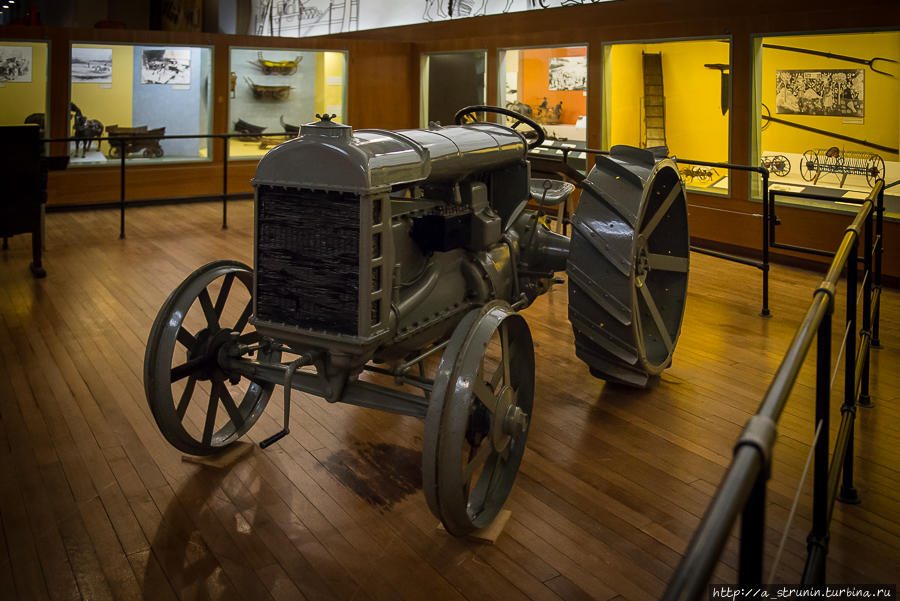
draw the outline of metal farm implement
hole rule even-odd
[[[277,385],[283,386],[283,428],[259,444],[264,448],[289,433],[292,388],[325,399],[424,419],[422,486],[429,506],[451,534],[461,536],[490,524],[502,507],[518,474],[534,409],[534,351],[529,327],[520,312],[553,285],[556,272],[566,270],[576,353],[595,376],[637,387],[648,386],[670,363],[680,329],[686,295],[689,247],[685,193],[676,164],[662,153],[622,146],[599,158],[584,182],[571,239],[551,231],[537,213],[525,207],[533,194],[545,205],[564,201],[572,186],[549,198],[544,180],[530,180],[526,151],[544,141],[540,126],[531,119],[500,107],[473,106],[456,113],[456,125],[422,130],[358,130],[323,119],[303,126],[299,136],[268,152],[255,172],[254,266],[228,260],[212,262],[189,275],[166,299],[152,327],[145,354],[144,381],[149,406],[164,437],[179,450],[194,455],[212,455],[238,440],[260,417]],[[513,117],[514,127],[467,120],[481,110]],[[524,123],[536,136],[530,144],[517,128]]]
[[[825,148],[807,150],[804,154],[801,163],[801,175],[805,181],[810,181],[815,185],[822,174],[835,174],[840,176],[840,187],[843,187],[848,175],[858,175],[865,176],[868,186],[873,187],[878,179],[884,178],[885,170],[885,163],[881,156],[870,152],[860,151],[842,151],[836,147]]]

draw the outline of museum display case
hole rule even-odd
[[[866,196],[878,178],[884,178],[888,184],[900,178],[898,155],[900,139],[900,32],[883,31],[819,35],[770,36],[753,38],[754,58],[752,112],[751,157],[770,171],[770,189],[793,192],[813,192],[835,198],[839,202],[857,202]],[[775,201],[829,210],[841,210],[834,202],[779,197]],[[755,199],[760,197],[759,185],[754,185],[752,192]]]
[[[208,47],[72,43],[71,49],[69,134],[81,140],[70,142],[71,165],[106,165],[121,158],[123,152],[128,162],[175,162],[209,160],[210,140],[201,138],[185,139],[159,139],[166,135],[211,134],[212,50]],[[121,144],[96,140],[102,137],[122,138]]]
[[[603,96],[602,141],[604,150],[620,144],[642,147],[667,146],[670,157],[710,162],[728,162],[730,145],[729,114],[731,109],[730,40],[723,38],[710,39],[606,44],[603,48],[604,78],[602,89]],[[729,193],[729,172],[719,168],[683,165],[681,175],[689,189],[725,195]]]
[[[427,127],[432,122],[449,125],[454,123],[454,116],[459,109],[468,106],[486,104],[486,52],[482,50],[433,53],[421,55],[420,127]]]
[[[48,66],[49,46],[47,42],[16,40],[14,41],[0,41],[0,125],[17,125],[25,123],[35,123],[49,130],[47,111],[49,91],[48,78]]]
[[[588,121],[587,114],[588,83],[587,78],[587,45],[575,46],[528,48],[508,48],[500,50],[497,97],[502,105],[536,121],[544,129],[546,141],[531,153],[560,158],[564,156],[569,164],[584,172],[586,168],[586,155],[578,150],[586,147]],[[507,123],[511,125],[514,121],[507,118]]]
[[[229,131],[246,135],[231,139],[229,145],[229,159],[256,158],[266,153],[268,149],[297,134],[300,125],[314,121],[317,113],[335,115],[334,121],[345,121],[347,54],[340,51],[311,51],[262,48],[230,47],[229,52]]]

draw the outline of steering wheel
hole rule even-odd
[[[515,129],[521,124],[526,124],[536,135],[536,139],[530,142],[526,141],[527,149],[531,150],[543,143],[545,139],[544,131],[539,124],[519,113],[499,106],[481,105],[474,105],[460,109],[455,115],[455,124],[462,125],[465,118],[470,117],[475,113],[482,112],[498,114],[513,118],[515,122],[510,128]],[[471,121],[478,122],[473,116]]]

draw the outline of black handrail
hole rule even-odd
[[[120,145],[119,169],[120,173],[120,197],[119,201],[120,219],[120,239],[125,239],[125,175],[126,159],[125,144],[137,140],[214,139],[222,139],[224,151],[222,190],[222,229],[227,229],[227,217],[228,183],[229,142],[231,138],[249,137],[253,138],[274,137],[292,137],[297,134],[286,132],[276,132],[263,134],[242,133],[238,132],[221,134],[185,134],[155,135],[147,133],[131,133],[89,138],[75,137],[42,138],[41,143],[64,143],[73,142],[106,141],[113,145]]]
[[[864,391],[868,402],[869,353],[872,327],[876,328],[880,295],[880,254],[884,180],[879,180],[846,231],[825,278],[815,290],[813,300],[756,413],[747,423],[736,445],[731,463],[663,596],[668,601],[705,598],[707,584],[740,512],[742,516],[739,574],[739,584],[762,584],[763,535],[765,531],[765,490],[771,466],[770,459],[776,435],[776,426],[813,340],[817,337],[816,405],[816,429],[819,433],[814,442],[813,527],[808,539],[808,555],[803,584],[824,583],[828,533],[834,499],[858,503],[858,496],[852,484],[853,424],[859,400]],[[847,322],[848,332],[845,386],[841,425],[830,467],[828,450],[829,438],[828,420],[830,395],[831,321],[838,281],[845,265],[847,269]],[[865,262],[863,322],[856,351],[856,302],[858,242],[863,228]],[[873,250],[872,235],[872,216],[874,212],[877,230]],[[837,482],[843,472],[843,482],[839,492]]]

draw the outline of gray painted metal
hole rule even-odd
[[[253,273],[247,265],[234,261],[216,261],[196,270],[173,291],[163,305],[151,329],[144,360],[144,379],[145,391],[151,411],[162,433],[171,444],[183,452],[195,455],[208,455],[219,451],[245,434],[263,412],[274,387],[274,383],[252,378],[239,404],[232,399],[225,385],[235,374],[220,367],[219,352],[237,340],[247,326],[248,311],[231,327],[218,324],[235,281],[250,291]],[[184,419],[188,405],[196,400],[206,402],[204,429],[200,438],[185,428]],[[196,301],[200,304],[207,322],[205,329],[190,334],[182,326],[183,320]],[[172,367],[176,344],[187,348],[187,364]],[[223,278],[221,292],[213,306],[207,287],[219,278]],[[219,428],[215,428],[216,414],[221,403],[230,418]],[[173,382],[188,378],[177,402],[173,397]],[[260,352],[260,359],[278,364],[280,352]],[[197,388],[197,382],[208,382],[211,390],[208,396]]]
[[[451,534],[462,536],[490,524],[502,507],[514,482],[525,447],[529,423],[533,409],[534,381],[534,358],[532,338],[525,320],[503,301],[494,301],[480,309],[471,311],[458,325],[442,358],[432,392],[426,417],[423,447],[423,486],[429,507]],[[495,365],[485,359],[493,347],[500,354]]]
[[[685,304],[689,261],[689,240],[685,191],[675,164],[662,153],[625,147],[613,147],[609,157],[600,156],[583,184],[584,191],[573,221],[574,228],[566,270],[569,276],[569,317],[575,333],[577,355],[586,362],[595,376],[643,388],[670,363],[680,329]]]

